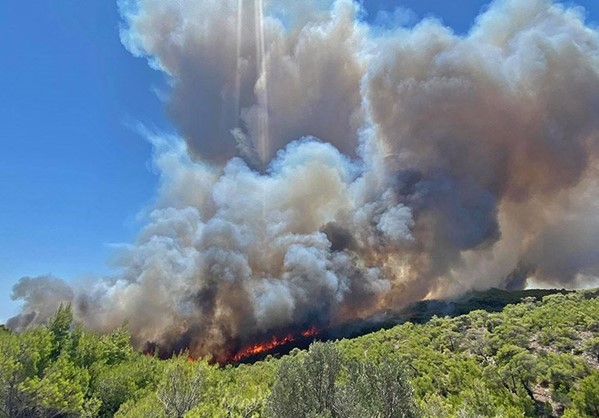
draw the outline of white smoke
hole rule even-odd
[[[315,326],[324,327],[426,298],[446,296],[472,289],[525,286],[528,279],[570,287],[599,275],[599,223],[597,218],[599,113],[599,34],[584,23],[583,11],[542,0],[507,0],[494,2],[466,36],[458,36],[435,20],[425,20],[412,28],[373,29],[361,19],[361,6],[351,1],[136,0],[121,4],[126,26],[121,36],[128,49],[168,75],[173,86],[168,109],[183,138],[150,135],[162,180],[154,209],[137,240],[121,255],[122,275],[99,281],[93,290],[73,290],[56,279],[23,279],[15,288],[15,298],[27,301],[21,315],[8,322],[15,330],[46,320],[54,306],[49,280],[59,289],[60,299],[73,301],[77,316],[92,328],[106,331],[127,320],[137,343],[154,342],[169,349],[190,348],[194,354],[225,355],[263,335]]]

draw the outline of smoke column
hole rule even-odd
[[[472,289],[523,288],[530,282],[570,288],[596,282],[599,272],[599,32],[585,23],[583,10],[543,0],[504,0],[493,2],[464,37],[434,20],[424,20],[412,28],[381,28],[364,23],[361,7],[353,1],[221,0],[132,0],[120,4],[124,25],[121,38],[128,49],[165,73],[172,85],[167,111],[181,133],[179,138],[149,132],[161,180],[155,204],[139,237],[120,256],[123,272],[84,289],[52,277],[24,278],[14,287],[14,298],[24,300],[23,312],[8,322],[15,331],[45,321],[60,302],[72,302],[77,318],[92,329],[105,332],[126,321],[139,347],[149,341],[171,350],[189,348],[194,355],[226,356],[266,335],[337,324],[427,298],[450,296]]]

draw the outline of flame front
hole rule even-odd
[[[295,339],[293,335],[289,334],[289,335],[279,338],[275,336],[269,341],[254,344],[244,348],[232,357],[233,362],[239,362],[245,358],[269,351],[286,344],[293,342]]]
[[[281,337],[273,336],[270,340],[250,345],[242,349],[229,359],[233,362],[239,362],[246,358],[269,352],[279,347],[286,345],[295,341],[300,337],[303,338],[308,338],[316,336],[320,331],[315,327],[312,327],[299,333],[299,337],[291,333]]]
[[[312,327],[308,329],[301,332],[301,336],[306,338],[308,337],[312,337],[316,336],[319,332],[319,331],[316,327]]]

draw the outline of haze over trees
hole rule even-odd
[[[218,366],[204,360],[192,360],[185,352],[166,361],[135,352],[125,325],[109,335],[95,335],[74,322],[70,307],[63,305],[49,323],[18,334],[0,328],[0,417],[120,417],[191,418],[208,417],[381,417],[517,417],[534,416],[599,417],[599,292],[581,291],[574,293],[529,297],[496,313],[478,310],[454,318],[433,316],[426,324],[407,323],[356,338],[326,343],[315,342],[307,351],[295,350],[279,359],[271,357],[253,364]]]

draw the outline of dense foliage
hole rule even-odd
[[[357,338],[329,343],[315,343],[306,351],[295,350],[280,359],[268,358],[252,365],[218,366],[203,360],[192,362],[185,353],[166,361],[134,352],[125,326],[104,337],[88,332],[75,324],[69,307],[61,308],[47,326],[38,327],[17,335],[0,327],[0,417],[22,418],[33,417],[193,417],[497,417],[552,416],[579,417],[599,417],[599,295],[591,290],[571,293],[529,297],[496,313],[479,310],[454,318],[433,316],[426,324],[406,323]]]

